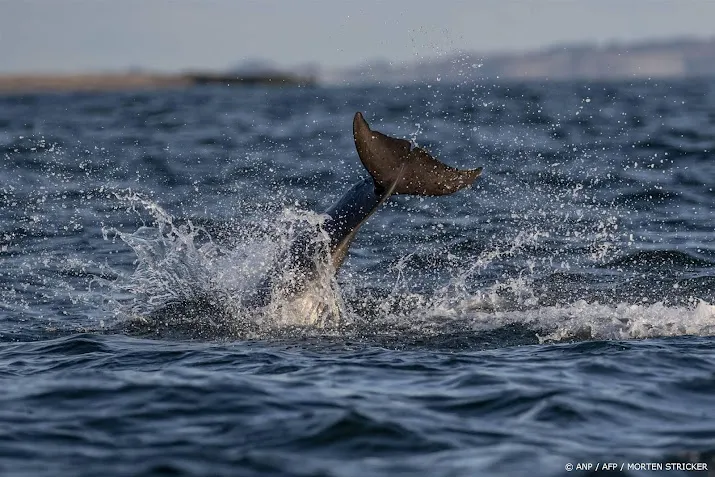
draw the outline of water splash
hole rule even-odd
[[[131,191],[114,196],[138,214],[148,214],[150,220],[133,233],[105,228],[105,238],[122,240],[136,253],[136,268],[130,273],[117,273],[118,279],[108,283],[115,314],[123,319],[140,317],[140,332],[157,326],[157,319],[168,330],[186,329],[189,336],[220,337],[273,337],[291,330],[304,334],[362,335],[431,336],[454,332],[480,334],[514,326],[525,327],[538,342],[602,339],[633,339],[684,334],[707,335],[715,333],[715,315],[711,303],[693,298],[679,306],[652,298],[650,304],[636,298],[583,298],[557,284],[546,288],[541,281],[573,266],[593,272],[616,252],[621,233],[616,220],[607,215],[600,221],[574,220],[570,223],[536,224],[523,230],[514,237],[496,241],[471,257],[454,257],[447,243],[443,247],[443,262],[452,266],[443,276],[447,282],[429,289],[409,268],[421,252],[420,248],[396,260],[388,271],[396,276],[391,288],[380,291],[367,289],[362,276],[343,274],[336,279],[329,255],[329,238],[322,228],[325,216],[290,208],[282,210],[277,216],[230,224],[229,240],[218,242],[208,230],[188,222],[180,224],[155,202]],[[315,243],[315,273],[308,278],[292,265],[285,252],[293,241],[310,233]],[[552,243],[554,232],[592,244],[573,264],[565,263]],[[268,305],[257,310],[246,304],[267,273],[275,275]],[[191,307],[177,308],[176,303],[190,303]],[[307,288],[295,287],[310,278]],[[541,256],[535,258],[533,250],[541,250]],[[493,269],[505,270],[494,276]],[[486,283],[482,275],[492,276]]]
[[[535,226],[530,230],[521,231],[516,237],[492,245],[470,260],[456,260],[461,266],[454,269],[445,285],[430,291],[414,292],[409,287],[414,284],[406,273],[406,266],[419,252],[412,252],[394,263],[393,270],[397,277],[389,296],[381,298],[370,321],[373,330],[405,336],[436,336],[457,333],[466,336],[487,335],[498,331],[516,328],[527,331],[537,343],[591,340],[623,340],[688,335],[709,336],[715,334],[715,307],[707,300],[691,295],[669,301],[660,296],[658,290],[652,289],[650,295],[641,296],[643,286],[636,286],[629,292],[624,284],[618,285],[618,293],[582,298],[575,291],[566,289],[557,281],[547,287],[545,280],[556,276],[553,257],[548,256],[536,261],[532,256],[533,250],[552,238],[551,233]],[[616,222],[608,220],[571,230],[582,239],[590,240],[594,249],[605,253],[591,253],[586,256],[592,261],[590,268],[579,258],[580,274],[600,273],[605,258],[612,255],[618,229]],[[513,269],[474,291],[473,283],[490,270],[504,268],[507,263],[522,263],[522,269]],[[449,261],[450,249],[444,248],[445,261]],[[559,263],[557,268],[571,270],[569,266]],[[642,275],[640,279],[648,281],[648,276]],[[677,284],[672,287],[676,292],[679,288]]]
[[[279,216],[254,222],[227,224],[229,241],[218,242],[206,228],[194,225],[190,220],[180,224],[157,203],[135,192],[114,193],[117,200],[126,204],[127,210],[149,219],[133,233],[111,228],[102,229],[105,239],[122,241],[132,249],[136,257],[134,270],[130,273],[118,270],[116,280],[95,279],[95,285],[105,287],[108,307],[120,321],[132,320],[147,327],[159,325],[201,329],[208,327],[217,332],[237,336],[245,336],[250,333],[266,334],[273,330],[294,326],[308,326],[326,329],[340,324],[344,305],[330,264],[329,237],[322,230],[324,217],[318,214],[286,208]],[[316,246],[315,267],[317,273],[306,278],[306,271],[292,266],[284,252],[297,237],[305,235],[308,230],[321,232],[312,236]],[[250,305],[257,289],[264,285],[265,276],[276,276],[276,280],[268,281],[270,302],[258,310]],[[307,286],[298,289],[297,284],[306,279],[311,279]]]

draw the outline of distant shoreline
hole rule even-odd
[[[178,74],[125,73],[71,74],[38,74],[6,75],[0,76],[0,94],[25,94],[45,92],[103,92],[112,91],[161,89],[190,87],[196,85],[214,84],[227,85],[260,85],[309,86],[317,83],[315,78],[282,73],[259,75],[239,75],[197,72]]]
[[[337,85],[396,84],[479,81],[614,81],[648,79],[674,79],[715,77],[715,38],[705,39],[677,39],[633,44],[593,45],[568,45],[521,53],[493,53],[457,52],[433,58],[426,58],[413,62],[391,62],[379,60],[348,68],[300,70],[293,71],[315,71],[314,75],[301,75],[296,73],[271,70],[249,70],[261,72],[239,74],[204,71],[188,71],[172,74],[137,72],[125,72],[86,74],[66,74],[0,75],[0,94],[7,95],[43,92],[77,92],[138,90],[180,88],[209,84],[232,86],[240,85],[307,86],[318,84]]]

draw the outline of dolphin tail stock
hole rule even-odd
[[[353,133],[356,147],[360,160],[373,179],[364,179],[353,186],[338,203],[325,213],[332,219],[326,223],[326,229],[332,237],[336,237],[332,245],[333,262],[335,269],[339,268],[346,256],[348,248],[361,225],[393,194],[405,194],[431,196],[448,195],[471,185],[481,173],[482,169],[459,170],[445,165],[420,148],[412,149],[409,141],[388,136],[377,131],[371,130],[361,113],[356,112],[353,123]]]
[[[342,208],[345,212],[344,200],[340,202],[332,209],[326,213],[332,217],[338,217],[337,222],[334,218],[332,223],[328,223],[328,231],[335,230],[340,227],[346,230],[339,242],[332,247],[333,266],[337,270],[346,258],[349,246],[361,226],[393,193],[398,183],[394,181],[386,190],[378,187],[375,182],[365,179],[353,187],[354,194],[349,194],[343,197],[354,197],[358,194],[362,195],[363,199],[368,204],[357,202],[357,211],[352,207],[353,211],[341,214],[333,211]],[[401,165],[398,170],[398,174],[402,174],[405,165]],[[348,217],[355,217],[358,213],[360,217],[357,221]]]
[[[471,185],[481,173],[482,168],[460,170],[444,164],[419,147],[411,148],[411,144],[408,140],[394,138],[371,129],[361,113],[357,112],[354,117],[353,132],[356,148],[361,161],[372,177],[377,187],[389,194],[404,194],[430,196],[448,195]]]

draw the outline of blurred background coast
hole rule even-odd
[[[226,84],[330,85],[372,83],[402,84],[433,81],[562,80],[616,80],[715,76],[715,27],[707,19],[715,17],[715,4],[706,1],[650,2],[588,2],[580,0],[533,2],[460,1],[364,2],[357,4],[319,0],[297,4],[282,2],[225,1],[125,2],[31,0],[24,2],[0,1],[0,93],[177,88],[209,83]]]

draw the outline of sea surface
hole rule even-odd
[[[379,476],[686,475],[684,464],[704,464],[715,473],[715,80],[519,84],[482,82],[292,88],[210,86],[161,91],[0,96],[0,476]],[[326,268],[314,285],[327,305],[324,318],[308,323],[287,299],[260,310],[245,308],[242,299],[301,228],[321,225],[323,211],[366,174],[354,150],[351,127],[354,112],[361,111],[375,130],[411,140],[451,166],[485,168],[474,187],[443,198],[395,196],[360,230],[343,267],[335,276]]]

